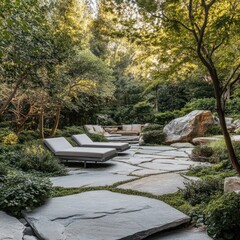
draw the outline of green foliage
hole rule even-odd
[[[194,110],[208,110],[212,112],[216,111],[215,110],[215,99],[213,98],[205,98],[195,99],[195,98],[193,99],[185,105],[185,108],[191,109],[191,111]]]
[[[18,137],[14,132],[10,132],[10,133],[2,138],[2,143],[6,145],[14,145],[18,143]]]
[[[45,149],[40,145],[31,145],[33,146],[26,147],[22,150],[21,157],[18,161],[17,166],[23,170],[24,171],[29,172],[33,172],[35,171],[43,173],[48,173],[55,176],[56,175],[65,175],[67,171],[65,167],[59,163],[59,161],[49,151]]]
[[[206,136],[221,135],[222,133],[222,131],[220,125],[211,125],[209,126],[208,126],[207,130],[204,135]]]
[[[163,130],[163,126],[158,124],[149,124],[143,128],[142,132],[146,132],[156,130]]]
[[[36,140],[39,138],[39,134],[38,131],[29,130],[25,130],[21,132],[20,132],[18,137],[19,141],[19,143],[23,144],[29,142]]]
[[[91,141],[98,142],[107,142],[108,141],[103,135],[97,134],[93,134],[87,133],[87,135],[93,140]]]
[[[150,131],[146,131],[142,133],[143,138],[144,142],[144,144],[163,144],[165,142],[166,136],[163,132],[162,130],[152,130]]]
[[[180,192],[187,201],[193,206],[194,206],[198,204],[205,204],[207,203],[215,196],[223,193],[223,181],[218,179],[212,178],[204,178],[206,179],[195,181],[191,181],[187,183],[185,183],[185,188],[179,190]]]
[[[206,145],[198,145],[197,147],[196,145],[192,151],[191,156],[191,160],[201,162],[209,162],[210,157],[213,155],[213,149],[210,147]]]
[[[211,142],[209,146],[213,149],[213,154],[211,158],[211,162],[216,163],[217,163],[223,160],[229,159],[227,148],[224,140],[222,140],[224,139],[212,142]],[[240,143],[238,142],[233,141],[233,146],[236,156],[240,156]]]
[[[24,174],[20,172],[12,172],[2,177],[0,183],[0,209],[9,213],[16,216],[21,216],[21,211],[26,210],[31,210],[34,208],[39,206],[44,203],[46,199],[50,196],[52,189],[52,185],[49,179],[40,178],[32,175]]]
[[[10,166],[14,166],[16,167],[19,160],[20,158],[21,160],[21,152],[22,146],[20,145],[6,145],[0,144],[0,162],[2,162],[8,164]]]
[[[0,183],[2,180],[2,178],[8,174],[9,168],[6,163],[0,162]]]
[[[177,111],[167,111],[165,112],[160,112],[155,114],[154,117],[155,117],[154,122],[161,125],[165,125],[169,123],[172,120],[178,117],[179,117],[177,113],[179,112]]]
[[[60,132],[59,130],[55,136],[71,137],[72,135],[77,134],[82,134],[86,132],[84,131],[83,127],[77,126],[69,126],[71,127],[67,127],[63,128]]]
[[[239,114],[240,104],[240,99],[239,97],[235,97],[235,98],[226,101],[225,111],[228,116],[232,116],[233,114],[233,116],[237,114]]]
[[[206,217],[207,231],[210,236],[214,239],[235,240],[240,238],[240,225],[239,221],[240,217],[240,195],[234,192],[230,193],[226,193],[221,197],[217,199],[212,200],[208,206],[206,210]]]
[[[202,178],[207,178],[216,177],[220,179],[224,180],[224,178],[229,177],[236,175],[236,174],[235,170],[233,170],[231,165],[228,160],[224,160],[219,163],[211,166],[200,166],[190,167],[189,171],[188,171],[187,175],[194,176]]]

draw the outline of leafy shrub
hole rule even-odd
[[[21,144],[35,140],[39,138],[39,133],[36,131],[30,130],[26,130],[28,131],[24,131],[20,132],[19,137],[18,135],[19,140],[19,144],[20,142]]]
[[[233,192],[231,193],[226,193],[221,197],[217,199],[210,202],[206,210],[206,217],[207,231],[209,235],[215,239],[220,239],[233,240],[240,239],[240,220],[239,222],[240,216],[240,195]]]
[[[9,168],[6,163],[4,163],[0,162],[0,182],[2,178],[8,174]]]
[[[2,140],[3,144],[8,145],[13,145],[18,143],[18,137],[14,132],[10,132],[8,135],[4,136],[3,136]]]
[[[159,131],[163,130],[163,126],[158,124],[150,124],[146,126],[145,126],[142,131],[142,132],[146,132],[156,130],[161,130]]]
[[[231,168],[233,167],[229,164],[229,160],[224,160],[219,163],[209,166],[198,166],[190,167],[189,171],[188,171],[187,175],[194,176],[202,178],[212,177],[215,176],[222,180],[227,177],[234,176],[236,175],[236,172]]]
[[[55,135],[58,136],[70,137],[75,134],[82,134],[86,132],[84,131],[83,127],[79,126],[69,126],[71,127],[66,127],[62,129],[61,128],[61,132],[59,132]]]
[[[16,216],[20,216],[22,210],[30,210],[44,203],[45,201],[50,195],[52,191],[52,185],[49,179],[40,178],[32,175],[24,174],[20,172],[14,172],[3,177],[0,183],[0,209],[5,211]]]
[[[33,145],[29,147],[25,147],[22,152],[21,157],[18,161],[18,166],[24,171],[38,171],[44,173],[50,173],[56,175],[64,175],[66,174],[66,170],[64,166],[60,164],[58,160],[47,150],[45,149],[40,145]]]
[[[106,125],[104,126],[111,125],[117,125],[117,124],[109,115],[105,114],[98,114],[97,117],[97,121],[99,125]]]
[[[216,163],[217,163],[223,160],[229,159],[227,148],[224,140],[222,139],[218,141],[211,142],[209,146],[213,149],[213,155],[211,157],[211,162]],[[236,156],[240,156],[240,143],[238,142],[233,141],[233,146]]]
[[[151,131],[143,132],[142,134],[144,143],[147,144],[161,144],[165,142],[166,136],[161,130],[153,130]]]
[[[198,145],[197,147],[196,145],[192,151],[191,158],[190,156],[191,160],[201,162],[209,162],[209,158],[213,155],[213,149],[210,147],[206,145]]]
[[[0,142],[2,142],[4,137],[11,133],[11,130],[7,127],[5,128],[0,128]]]
[[[154,122],[161,125],[165,125],[169,123],[169,122],[177,117],[180,117],[177,115],[177,111],[168,111],[164,112],[156,113],[155,116],[154,114],[155,118]]]
[[[207,130],[204,135],[207,136],[217,135],[221,135],[222,133],[222,131],[220,125],[212,125],[208,126]]]
[[[191,109],[191,111],[196,110],[209,110],[213,112],[215,111],[215,99],[213,98],[202,98],[198,99],[194,98],[192,100],[185,105],[185,108]]]
[[[227,100],[225,106],[225,113],[228,115],[232,115],[239,114],[240,104],[240,98],[238,97],[236,97],[230,100]]]
[[[93,140],[91,141],[100,142],[107,142],[108,141],[103,135],[97,134],[93,134],[87,133],[87,135]]]
[[[187,183],[185,183],[185,188],[179,190],[180,192],[189,203],[194,206],[198,204],[207,203],[209,202],[214,195],[221,194],[223,191],[223,181],[213,178],[206,178],[206,179],[195,181],[191,181]]]
[[[16,166],[18,162],[21,157],[21,152],[22,146],[17,144],[18,145],[6,145],[0,144],[0,162],[2,162],[12,166]]]

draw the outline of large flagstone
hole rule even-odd
[[[166,173],[164,174],[154,175],[146,177],[127,183],[118,186],[118,188],[136,190],[142,192],[146,192],[151,193],[156,195],[160,195],[177,192],[179,187],[180,188],[184,188],[184,183],[188,181],[190,181],[179,174],[177,173]]]
[[[22,240],[23,238],[23,234],[25,227],[22,223],[15,218],[8,215],[4,212],[0,211],[0,240]]]
[[[118,174],[103,172],[84,172],[80,174],[74,174],[66,176],[55,177],[50,179],[53,184],[53,186],[56,186],[68,188],[74,188],[74,187],[78,188],[83,187],[104,186],[109,186],[115,183],[129,180],[134,179],[137,177]]]
[[[163,202],[153,199],[132,195],[128,195],[106,191],[92,191],[83,193],[51,199],[43,206],[30,213],[25,213],[25,218],[33,228],[35,232],[40,239],[51,240],[102,240],[125,239],[135,239],[133,240],[143,239],[157,232],[178,226],[189,221],[189,217]]]

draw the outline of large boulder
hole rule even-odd
[[[166,142],[168,143],[183,142],[188,142],[193,140],[191,139],[198,137],[202,137],[206,131],[208,126],[214,124],[214,120],[211,111],[195,110],[186,115],[186,116],[178,118],[173,120],[168,124],[164,127],[163,131],[166,135]]]
[[[236,192],[240,192],[240,177],[238,176],[234,177],[231,177],[225,178],[224,185],[224,192],[231,192],[235,191]]]

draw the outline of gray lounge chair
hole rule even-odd
[[[122,152],[128,150],[130,147],[128,143],[124,143],[108,142],[94,142],[85,134],[79,134],[77,135],[73,135],[72,138],[79,146],[84,147],[104,148],[115,148],[118,152]]]
[[[117,151],[113,148],[107,148],[103,149],[99,148],[92,148],[74,147],[63,137],[57,137],[59,138],[54,138],[44,139],[44,145],[53,152],[56,157],[57,157],[61,160],[66,160],[66,161],[70,160],[83,161],[84,163],[84,167],[86,167],[86,163],[89,162],[103,162],[113,158],[113,157],[117,156]]]

